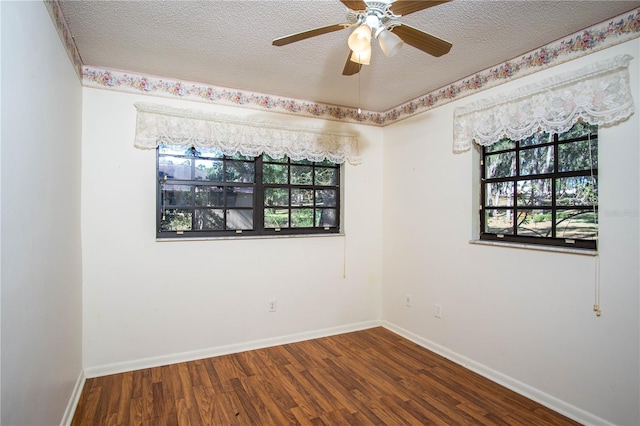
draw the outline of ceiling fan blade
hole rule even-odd
[[[350,60],[351,56],[353,52],[350,49],[347,58],[347,60],[344,67],[342,75],[348,76],[356,74],[361,70],[362,64],[357,63]]]
[[[365,10],[367,7],[366,3],[362,0],[340,0],[345,6],[352,10],[358,11],[361,10]]]
[[[349,25],[347,24],[334,24],[329,26],[321,27],[302,32],[278,38],[273,40],[272,45],[277,46],[281,46],[313,37],[324,34],[344,29]]]
[[[452,0],[437,0],[413,1],[397,0],[392,4],[391,9],[395,15],[406,15],[435,6],[440,4],[448,2]]]
[[[404,42],[417,48],[431,55],[438,57],[443,55],[449,52],[453,44],[405,24],[401,24],[393,28],[392,32],[399,36]]]

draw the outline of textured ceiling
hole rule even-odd
[[[62,9],[84,65],[107,68],[336,105],[376,111],[384,111],[458,80],[640,6],[640,1],[516,0],[456,0],[402,17],[400,21],[453,43],[451,51],[438,59],[406,44],[395,57],[388,58],[374,45],[371,65],[364,66],[360,74],[348,77],[341,74],[349,51],[346,42],[350,30],[346,29],[279,47],[272,46],[271,41],[275,38],[322,26],[345,22],[346,7],[337,0],[285,0],[149,1],[60,1]]]

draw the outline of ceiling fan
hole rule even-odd
[[[381,48],[386,56],[392,57],[405,42],[429,54],[437,57],[448,53],[453,44],[398,21],[399,17],[445,3],[451,0],[423,0],[415,1],[395,0],[339,0],[349,8],[346,15],[347,22],[317,28],[290,35],[273,40],[272,45],[281,46],[320,35],[352,27],[357,27],[348,38],[349,54],[342,74],[347,76],[356,74],[360,71],[362,66],[370,64],[371,50],[371,37],[377,39]]]

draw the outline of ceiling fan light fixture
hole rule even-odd
[[[382,29],[377,35],[378,42],[382,50],[387,57],[391,57],[395,55],[400,49],[404,43],[400,37],[390,31],[386,29]]]
[[[371,54],[371,48],[369,45],[369,48],[363,51],[358,52],[354,51],[352,53],[350,60],[353,62],[363,65],[368,65],[370,64]]]
[[[363,65],[369,64],[371,53],[372,38],[377,39],[381,49],[387,57],[394,56],[405,42],[410,45],[430,55],[438,57],[450,52],[452,44],[433,35],[399,22],[399,18],[452,0],[423,0],[415,1],[393,0],[340,0],[348,9],[346,16],[346,22],[324,26],[278,38],[272,41],[273,46],[282,46],[317,36],[342,30],[349,28],[348,45],[350,49],[341,75],[350,76],[360,73]]]
[[[348,39],[348,45],[351,50],[355,52],[363,52],[370,48],[371,40],[371,29],[367,24],[362,24],[355,29],[351,34]]]

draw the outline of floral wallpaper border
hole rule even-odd
[[[384,112],[363,111],[359,114],[357,109],[251,92],[192,82],[169,79],[83,65],[57,0],[44,0],[72,61],[81,76],[83,86],[175,98],[298,115],[309,117],[379,126],[385,126],[452,101],[573,59],[640,37],[640,8],[626,13],[571,35],[491,68],[482,71],[400,105]]]
[[[388,124],[469,95],[536,72],[621,43],[640,37],[640,8],[573,34],[525,54],[519,58],[512,59],[496,66],[479,72],[472,76],[457,81],[449,85],[384,112],[380,123]]]
[[[58,0],[43,0],[56,29],[78,76],[82,79],[82,68],[83,64],[71,33],[67,25],[66,20],[64,17]]]

